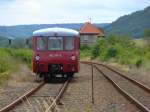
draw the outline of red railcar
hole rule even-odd
[[[46,28],[48,29],[44,29],[38,30],[33,32],[33,72],[37,74],[41,77],[44,77],[45,79],[52,78],[50,77],[57,75],[55,74],[60,74],[68,76],[72,76],[75,73],[79,71],[79,50],[80,44],[79,33],[76,31],[71,29],[61,28]]]

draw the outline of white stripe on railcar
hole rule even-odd
[[[63,28],[45,28],[47,29],[43,29],[37,30],[33,32],[33,36],[57,36],[55,35],[60,36],[69,36],[67,37],[79,36],[79,32],[78,32],[75,30]]]

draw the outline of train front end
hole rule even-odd
[[[33,72],[39,75],[39,76],[43,76],[45,77],[50,76],[48,77],[54,76],[58,74],[67,75],[67,76],[72,75],[77,72],[79,71],[79,48],[80,44],[79,37],[79,33],[76,31],[70,29],[58,28],[47,28],[49,29],[44,29],[36,31],[33,34]]]

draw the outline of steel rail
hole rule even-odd
[[[131,78],[127,76],[122,73],[121,73],[118,71],[117,71],[114,69],[106,65],[98,63],[85,61],[81,61],[81,63],[91,64],[92,63],[96,65],[100,65],[114,72],[118,75],[119,75],[124,78],[135,84],[149,93],[150,93],[150,88],[144,84],[143,84],[139,82],[134,79]]]
[[[36,92],[42,87],[45,85],[45,82],[44,82],[40,84],[36,87],[31,90],[20,97],[18,98],[14,101],[0,110],[0,112],[7,112],[11,110],[16,106],[21,103],[25,101],[26,99],[27,98],[34,94]],[[65,90],[67,87],[71,79],[70,77],[66,82],[65,80],[65,82],[61,87],[57,95],[53,101],[52,102],[52,103],[46,111],[47,112],[53,108],[54,106],[59,100],[65,91]]]
[[[40,83],[37,87],[36,87],[27,92],[21,96],[11,103],[6,106],[0,110],[0,112],[7,112],[11,110],[17,105],[21,103],[25,100],[26,100],[26,98],[30,97],[30,96],[40,89],[42,87],[45,85],[45,82]]]
[[[58,94],[55,98],[51,104],[46,110],[45,112],[50,112],[48,111],[52,110],[55,105],[56,103],[57,105],[57,103],[60,99],[64,93],[66,89],[67,88],[69,83],[71,79],[70,77],[63,85],[60,90]]]
[[[100,65],[104,66],[102,64],[89,62],[85,61],[82,61],[80,62],[86,64],[90,65],[95,64],[93,66],[105,77],[108,81],[112,83],[112,84],[121,94],[125,96],[125,98],[126,98],[137,106],[137,108],[141,109],[143,112],[150,112],[150,110],[140,102],[128,93],[123,89],[116,83],[114,82],[116,81],[114,81],[101,70],[95,65]],[[133,82],[134,84],[134,81]],[[143,89],[143,86],[142,87]]]
[[[129,94],[116,83],[114,82],[116,81],[114,81],[109,77],[101,70],[95,65],[94,66],[106,79],[113,84],[114,87],[121,93],[126,97],[124,98],[126,98],[137,106],[137,108],[141,109],[143,112],[150,112],[150,110],[140,102],[132,96]]]
[[[150,93],[150,88],[147,86],[139,82],[134,79],[130,78],[127,76],[126,76],[118,71],[117,71],[114,69],[110,67],[103,64],[98,64],[96,65],[101,65],[114,72],[118,75],[122,76],[123,77],[128,80],[137,85],[143,89]]]

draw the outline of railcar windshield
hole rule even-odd
[[[37,40],[37,50],[45,50],[46,48],[46,38],[38,37]]]
[[[49,37],[48,40],[48,50],[63,50],[63,38],[61,37]]]
[[[66,37],[65,40],[65,50],[73,50],[74,48],[74,38],[72,37]]]

